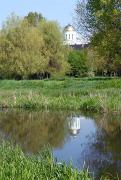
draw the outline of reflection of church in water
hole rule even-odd
[[[71,117],[69,120],[69,131],[71,135],[75,137],[79,134],[80,130],[80,117]]]

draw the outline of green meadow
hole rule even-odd
[[[65,79],[57,80],[25,80],[21,81],[9,80],[0,80],[0,108],[12,108],[35,109],[54,109],[77,110],[85,110],[103,113],[121,113],[121,79],[117,78],[110,79],[106,78],[96,78],[92,79],[86,78],[80,79],[70,78]]]

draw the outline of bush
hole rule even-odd
[[[88,69],[87,62],[87,58],[86,51],[84,50],[79,50],[81,51],[77,50],[71,50],[69,54],[68,61],[71,67],[71,69],[69,75],[77,77],[84,76],[88,75],[87,74]]]

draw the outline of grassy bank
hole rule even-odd
[[[60,80],[62,81],[56,80],[28,81],[26,80],[22,81],[6,80],[0,81],[0,107],[3,108],[27,108],[38,109],[42,108],[59,109],[78,110],[80,109],[92,111],[104,112],[109,113],[107,112],[120,113],[121,111],[121,79],[77,79],[69,78],[71,79]]]
[[[0,145],[0,179],[3,180],[8,180],[12,179],[19,180],[35,180],[33,179],[40,180],[86,180],[90,179],[91,180],[88,175],[88,172],[84,171],[80,171],[74,170],[71,166],[67,166],[64,164],[60,164],[60,165],[56,163],[52,155],[48,149],[45,150],[41,152],[41,153],[38,157],[32,156],[34,157],[26,156],[25,156],[21,150],[17,147],[16,148],[6,143],[2,143],[4,144]]]

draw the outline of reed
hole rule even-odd
[[[94,111],[104,113],[112,112],[119,113],[121,112],[121,79],[74,79],[69,78],[61,81],[57,80],[45,80],[39,81],[35,80],[31,81],[22,81],[6,80],[0,81],[0,107],[3,108],[22,108],[27,109],[25,108],[34,109],[48,109],[46,108],[55,109],[79,110],[81,109],[90,111]]]
[[[24,155],[24,154],[19,147],[14,147],[9,143],[7,143],[3,142],[0,146],[0,179],[4,180],[9,179],[13,179],[20,180],[18,179],[25,180],[32,180],[36,179],[47,180],[60,180],[58,179],[67,180],[78,180],[76,179],[83,180],[90,180],[92,179],[89,175],[88,171],[85,170],[79,171],[75,169],[70,165],[67,166],[66,164],[62,163],[57,163],[54,158],[51,152],[47,147],[43,149],[41,153],[36,156],[30,156]]]

